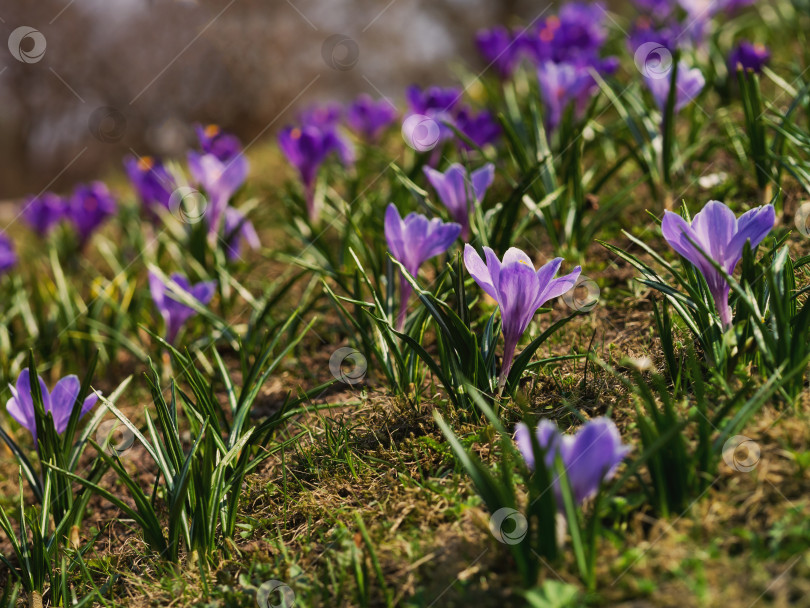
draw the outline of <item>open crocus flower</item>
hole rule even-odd
[[[2,232],[0,232],[0,274],[4,274],[14,267],[17,263],[18,259],[11,240]]]
[[[175,180],[160,160],[147,156],[137,158],[130,156],[124,160],[125,171],[143,205],[150,211],[157,204],[165,209],[169,209],[171,196],[177,187]]]
[[[401,263],[411,275],[416,276],[421,266],[425,261],[446,251],[458,237],[461,231],[461,225],[454,223],[444,223],[438,217],[430,220],[422,214],[411,213],[402,219],[395,205],[390,203],[385,214],[384,230],[387,243],[392,256]],[[398,329],[402,329],[405,321],[408,300],[413,288],[403,276],[400,281],[401,289],[401,301],[397,324]]]
[[[206,218],[208,222],[209,233],[216,234],[219,230],[223,215],[231,198],[246,180],[248,167],[247,162],[241,154],[229,161],[223,161],[213,154],[200,154],[191,150],[188,155],[189,169],[195,182],[204,189],[208,199],[208,207],[206,211]]]
[[[169,282],[165,282],[156,274],[149,271],[149,282],[152,298],[157,308],[166,322],[166,341],[173,344],[179,331],[186,321],[197,313],[192,307],[188,306],[177,299],[176,292],[177,288],[181,289],[185,294],[195,299],[202,305],[208,305],[216,290],[216,281],[201,282],[191,286],[187,278],[181,274],[177,273],[172,274]]]
[[[424,167],[425,175],[435,190],[442,203],[448,210],[454,221],[461,225],[462,229],[461,234],[462,239],[468,240],[470,232],[470,214],[474,205],[481,202],[494,179],[494,165],[489,163],[470,173],[459,163],[454,163],[443,173],[428,166]]]
[[[396,107],[387,99],[374,100],[369,94],[361,94],[348,108],[346,114],[346,122],[352,130],[359,134],[369,142],[376,142],[384,131],[395,122],[398,114]]]
[[[226,255],[230,261],[240,258],[242,243],[246,243],[252,249],[258,249],[261,245],[259,238],[254,226],[246,216],[239,210],[229,206],[225,211],[224,216],[224,233],[223,237],[225,245]]]
[[[618,430],[613,422],[609,418],[601,417],[588,422],[574,435],[561,434],[556,424],[548,420],[541,420],[535,431],[539,447],[544,450],[544,464],[551,475],[557,506],[560,511],[564,508],[558,475],[554,471],[554,463],[557,457],[561,458],[576,504],[580,504],[597,492],[602,482],[610,479],[631,448],[623,444]],[[516,426],[515,437],[516,444],[528,467],[533,470],[536,464],[531,442],[530,430],[525,424],[521,423]]]
[[[581,270],[578,265],[570,274],[554,279],[562,263],[563,258],[555,258],[536,271],[530,257],[518,248],[509,248],[500,262],[492,249],[485,247],[486,264],[472,246],[467,243],[464,253],[464,262],[469,273],[482,289],[497,302],[501,313],[502,330],[504,338],[504,357],[499,383],[501,388],[505,386],[512,364],[516,347],[537,310],[548,301],[569,291],[574,287]]]
[[[72,412],[80,391],[81,385],[77,376],[70,375],[59,380],[50,394],[41,376],[38,378],[44,411],[51,413],[57,433],[62,434],[67,428]],[[31,432],[35,445],[37,441],[37,433],[35,411],[30,380],[30,374],[28,369],[24,369],[20,374],[16,383],[16,387],[9,385],[12,395],[6,405],[7,411],[18,423]],[[81,405],[80,419],[97,403],[98,395],[94,393],[85,398]]]
[[[761,73],[763,68],[770,59],[770,52],[764,45],[758,44],[752,44],[746,41],[742,41],[729,55],[729,68],[732,73],[739,69]]]
[[[115,199],[105,184],[101,182],[94,182],[88,185],[79,185],[71,198],[64,214],[74,227],[79,239],[80,248],[84,246],[92,234],[107,218],[115,213],[117,208]]]
[[[689,68],[684,62],[679,62],[677,68],[674,112],[677,113],[698,96],[705,86],[705,78],[698,68]],[[644,79],[659,109],[663,112],[666,107],[669,95],[671,78],[668,73],[664,76],[657,74],[645,75]]]
[[[40,236],[46,236],[54,226],[64,217],[67,201],[63,197],[51,192],[46,192],[38,196],[30,197],[26,200],[25,206],[22,214],[24,221]]]
[[[324,161],[333,153],[337,154],[344,165],[349,167],[354,161],[354,153],[349,143],[345,141],[333,127],[322,128],[315,125],[308,125],[303,127],[288,127],[282,130],[279,135],[279,146],[289,162],[296,168],[299,173],[304,189],[308,214],[311,221],[316,221],[320,215],[315,198],[315,188],[317,173]]]
[[[492,114],[489,110],[483,110],[477,113],[466,107],[462,107],[458,112],[455,119],[455,124],[459,131],[478,147],[482,147],[497,140],[501,134],[501,130],[500,126]],[[469,144],[462,139],[459,144],[466,149],[470,149]]]
[[[761,206],[750,210],[738,218],[726,205],[718,201],[709,201],[701,211],[695,215],[690,225],[678,214],[666,210],[662,223],[662,234],[671,247],[695,266],[705,278],[724,329],[730,327],[732,322],[732,313],[728,302],[730,287],[724,276],[708,261],[707,256],[729,275],[733,273],[742,256],[745,243],[749,242],[753,249],[764,239],[775,224],[775,211],[772,205]]]

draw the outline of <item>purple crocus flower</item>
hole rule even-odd
[[[257,249],[262,246],[255,228],[248,218],[238,209],[231,207],[226,207],[224,214],[224,240],[227,258],[232,261],[240,258],[242,243],[246,243],[252,249]]]
[[[675,213],[666,210],[662,223],[662,234],[671,247],[695,266],[705,278],[724,328],[730,328],[732,321],[732,313],[728,302],[730,287],[722,274],[714,268],[707,257],[714,261],[729,275],[733,273],[742,256],[745,243],[749,242],[753,249],[764,239],[775,224],[775,211],[772,205],[761,206],[750,210],[738,218],[726,205],[718,201],[709,201],[701,211],[694,216],[691,225]]]
[[[489,110],[483,110],[476,114],[470,109],[465,107],[459,110],[455,120],[456,126],[460,132],[464,134],[469,140],[479,147],[495,142],[501,136],[501,130],[500,126]],[[469,149],[468,143],[462,140],[460,143],[465,149]]]
[[[51,192],[46,192],[40,195],[27,198],[22,215],[27,224],[40,236],[46,236],[50,231],[64,216],[67,202],[63,197]]]
[[[390,203],[386,211],[384,225],[385,236],[391,255],[402,264],[411,275],[416,276],[422,264],[429,259],[445,252],[458,237],[461,231],[461,225],[454,223],[444,223],[438,217],[430,220],[425,216],[414,212],[402,219],[395,205]],[[401,301],[397,324],[400,331],[404,326],[408,300],[412,291],[410,283],[402,276],[400,281],[401,289]]]
[[[225,163],[213,154],[199,154],[191,150],[188,154],[189,169],[195,182],[203,188],[207,194],[209,206],[206,212],[209,230],[212,234],[219,231],[221,220],[231,198],[246,180],[248,167],[247,163],[242,154]]]
[[[590,63],[596,58],[607,37],[604,21],[606,13],[602,4],[598,3],[593,4],[574,2],[562,7],[558,16],[554,15],[539,21],[533,29],[519,36],[519,45],[537,65],[547,61],[574,63]]]
[[[729,54],[729,69],[733,73],[740,69],[757,73],[761,73],[763,68],[768,62],[771,56],[770,52],[764,45],[758,44],[753,44],[747,41],[743,41]]]
[[[502,80],[511,77],[520,60],[520,54],[521,48],[510,31],[505,26],[496,26],[490,29],[479,31],[476,37],[476,44],[481,54],[488,64],[494,66]]]
[[[676,93],[674,110],[676,114],[699,95],[705,84],[705,78],[698,68],[689,68],[684,62],[679,62],[677,67],[676,84]],[[669,95],[671,79],[669,73],[663,76],[655,74],[653,75],[645,75],[644,79],[653,97],[656,104],[662,112],[665,110]]]
[[[42,377],[38,378],[45,414],[51,413],[57,433],[63,434],[66,430],[81,388],[80,382],[77,376],[71,374],[59,380],[50,394]],[[8,412],[18,423],[31,432],[35,444],[38,443],[35,412],[30,379],[30,373],[28,369],[23,369],[16,382],[16,387],[9,385],[13,397],[7,401],[6,407]],[[99,395],[92,393],[86,397],[82,403],[80,414],[81,419],[96,403]]]
[[[160,160],[147,156],[137,158],[130,156],[124,160],[125,170],[135,190],[143,205],[151,212],[156,204],[169,210],[171,196],[177,187],[175,180]]]
[[[543,100],[546,112],[545,121],[546,129],[551,132],[557,128],[567,107],[573,103],[575,116],[578,120],[583,117],[592,98],[598,88],[597,84],[590,72],[588,66],[570,63],[557,63],[550,61],[542,62],[537,70],[541,96]]]
[[[301,111],[298,115],[298,119],[301,124],[307,126],[314,126],[323,129],[329,129],[337,127],[343,115],[343,108],[339,103],[333,102],[328,103],[313,105]]]
[[[18,259],[12,242],[5,233],[0,232],[0,274],[4,274],[17,265]]]
[[[445,88],[435,86],[422,89],[413,84],[406,91],[406,97],[409,108],[409,112],[405,120],[414,115],[426,116],[435,122],[439,129],[440,141],[451,139],[454,135],[448,124],[455,124],[455,116],[462,97],[462,90],[453,87]]]
[[[177,273],[172,274],[169,282],[165,282],[156,274],[149,271],[149,282],[152,298],[157,308],[166,322],[166,341],[171,344],[175,342],[178,332],[188,319],[197,313],[192,307],[188,306],[177,299],[177,289],[182,290],[187,295],[195,299],[202,305],[208,305],[216,290],[216,281],[207,281],[191,285],[187,278],[181,274]]]
[[[115,213],[117,208],[115,199],[104,183],[96,181],[88,185],[79,185],[75,190],[65,211],[66,218],[73,224],[79,239],[80,248],[84,247],[91,235],[107,218]]]
[[[575,501],[578,505],[596,493],[603,482],[612,478],[618,466],[632,448],[622,443],[621,435],[611,419],[600,417],[587,422],[575,435],[561,434],[556,424],[544,419],[538,425],[535,431],[539,447],[544,451],[544,464],[550,474],[558,510],[562,511],[564,506],[559,478],[554,468],[556,458],[561,459]],[[514,437],[518,448],[528,467],[533,470],[536,464],[531,442],[530,431],[527,425],[521,423],[517,425]]]
[[[319,218],[319,210],[316,205],[315,196],[315,188],[317,172],[327,157],[334,153],[338,155],[342,163],[347,166],[353,165],[354,159],[353,148],[332,128],[323,129],[312,125],[301,127],[288,127],[282,130],[279,136],[279,146],[289,161],[298,171],[304,188],[307,207],[310,220],[314,222]]]
[[[242,148],[241,143],[235,135],[225,132],[218,125],[210,124],[204,127],[196,124],[195,129],[201,150],[206,154],[212,154],[225,164],[242,155]]]
[[[470,214],[474,205],[481,202],[494,179],[494,165],[489,163],[470,173],[459,163],[454,163],[443,173],[427,166],[423,169],[428,180],[435,190],[441,202],[448,210],[454,221],[462,226],[461,236],[464,241],[469,240],[470,228]]]
[[[374,100],[369,94],[362,94],[348,107],[346,115],[346,122],[352,130],[359,134],[367,141],[372,143],[378,141],[379,137],[389,126],[395,122],[398,114],[397,110],[391,101],[384,99]]]
[[[505,385],[512,364],[516,346],[536,312],[546,302],[567,292],[573,288],[581,270],[578,265],[570,274],[554,279],[564,259],[557,257],[535,271],[533,263],[527,254],[516,248],[509,248],[500,262],[492,249],[484,247],[486,264],[471,245],[467,244],[464,251],[464,262],[469,273],[482,289],[497,302],[501,312],[502,331],[504,336],[504,357],[499,383],[501,389]]]

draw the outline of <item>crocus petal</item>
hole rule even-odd
[[[489,268],[483,261],[477,252],[470,244],[466,244],[463,256],[466,268],[469,273],[480,287],[493,299],[497,300],[497,296],[496,289],[492,281]]]
[[[484,199],[486,192],[493,182],[495,173],[495,166],[491,163],[489,163],[471,173],[471,180],[475,199],[480,202]]]
[[[562,295],[574,288],[581,272],[581,267],[577,266],[571,273],[550,281],[540,295],[537,307],[538,308],[550,300],[554,298]]]
[[[80,381],[76,375],[69,375],[60,380],[55,386],[51,395],[51,413],[53,417],[56,430],[60,434],[64,433],[67,428],[72,412],[73,407],[80,391]]]
[[[691,242],[699,244],[703,247],[697,235],[690,225],[679,215],[666,210],[662,223],[662,234],[667,241],[674,250],[700,269],[702,270],[707,267],[705,256]]]
[[[217,281],[208,281],[206,282],[201,282],[195,285],[191,288],[189,293],[203,305],[207,305],[213,297],[216,291],[217,285]]]
[[[596,493],[601,483],[612,476],[616,468],[629,451],[629,447],[622,445],[621,437],[614,423],[609,419],[602,417],[591,421],[581,428],[576,435],[565,465],[575,499],[579,503]]]
[[[534,266],[530,257],[524,252],[519,249],[512,247],[507,250],[502,259],[502,266],[506,266],[515,263],[520,263],[531,268],[534,272]]]
[[[405,255],[405,248],[403,239],[401,219],[399,212],[395,205],[391,202],[386,209],[384,221],[384,231],[388,247],[395,259],[402,261]]]
[[[752,209],[742,215],[737,221],[737,232],[731,240],[727,248],[727,260],[729,264],[725,269],[729,273],[733,272],[737,263],[742,256],[742,252],[746,241],[750,241],[751,249],[755,248],[769,233],[772,229],[776,219],[773,204]]]
[[[697,236],[697,242],[706,253],[711,255],[712,259],[722,266],[725,264],[726,245],[730,242],[737,229],[737,220],[733,212],[721,202],[712,200],[708,202],[700,212],[693,218],[692,228]]]
[[[527,425],[523,423],[518,423],[515,428],[514,439],[519,450],[527,466],[531,470],[533,470],[535,465],[534,453],[532,449],[530,434],[530,431]]]

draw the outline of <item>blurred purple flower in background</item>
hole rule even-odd
[[[540,92],[546,112],[544,121],[546,128],[549,132],[554,131],[559,124],[566,109],[573,103],[575,118],[579,120],[583,117],[592,98],[598,89],[598,85],[591,74],[587,65],[580,65],[569,63],[557,63],[550,61],[546,61],[539,65],[537,72],[540,88]]]
[[[494,66],[501,78],[506,79],[511,77],[520,61],[521,48],[508,28],[499,25],[489,29],[479,31],[476,37],[476,44],[481,54],[488,64]]]
[[[115,199],[104,183],[96,181],[88,185],[78,185],[65,210],[65,216],[74,227],[78,236],[80,248],[84,247],[92,234],[105,220],[116,212],[117,208]]]
[[[320,214],[315,197],[315,188],[317,173],[324,161],[333,153],[337,154],[344,165],[349,167],[354,161],[354,152],[350,144],[333,128],[322,128],[312,125],[306,125],[302,127],[287,127],[279,133],[279,145],[289,162],[297,169],[304,188],[307,209],[309,217],[312,222],[316,222]]]
[[[570,274],[554,279],[564,259],[556,257],[536,271],[532,261],[527,254],[516,248],[508,249],[501,263],[492,249],[484,247],[486,264],[473,247],[467,243],[464,252],[464,262],[469,273],[482,289],[495,300],[500,308],[502,329],[504,340],[504,357],[499,383],[501,389],[505,385],[511,368],[516,347],[537,310],[549,300],[564,294],[574,287],[581,270],[578,265]]]
[[[709,201],[701,211],[694,216],[690,225],[678,214],[666,210],[662,223],[662,234],[671,247],[695,266],[705,278],[724,328],[731,327],[732,313],[728,302],[730,287],[723,275],[710,263],[708,257],[719,265],[729,276],[733,273],[742,256],[745,243],[750,242],[751,248],[755,248],[773,228],[775,221],[775,211],[772,205],[761,206],[750,210],[738,218],[726,205],[718,201]]]
[[[733,49],[729,56],[729,70],[733,75],[739,69],[761,73],[763,68],[769,61],[771,56],[770,52],[764,45],[758,44],[753,44],[747,41],[742,41],[738,46]]]
[[[201,150],[206,154],[212,154],[224,163],[231,161],[243,155],[241,143],[235,135],[222,131],[218,125],[210,124],[204,127],[196,124],[195,129]]]
[[[0,274],[6,273],[16,265],[18,261],[17,255],[12,242],[5,233],[0,232]]]
[[[483,147],[488,144],[493,143],[501,136],[501,128],[489,110],[482,110],[476,114],[469,108],[463,107],[458,112],[456,119],[456,127],[462,133],[478,147]],[[461,140],[460,145],[465,149],[470,149],[466,141]]]
[[[178,333],[187,320],[196,314],[195,310],[177,299],[177,288],[181,289],[186,295],[196,300],[202,305],[207,305],[211,300],[216,290],[216,281],[207,281],[191,285],[186,277],[178,273],[172,273],[170,282],[164,282],[156,273],[149,271],[149,283],[152,299],[166,324],[166,341],[173,345]],[[173,286],[173,282],[178,287]]]
[[[422,264],[429,259],[447,251],[460,234],[461,226],[455,223],[445,223],[439,218],[430,219],[414,212],[402,219],[395,205],[389,204],[386,211],[384,223],[384,231],[389,250],[393,258],[400,262],[411,275],[416,276]],[[407,310],[407,305],[412,289],[410,283],[402,276],[400,281],[401,289],[401,301],[397,324],[399,331],[403,328]]]
[[[684,62],[679,62],[677,68],[674,112],[677,113],[696,98],[704,88],[705,82],[704,76],[698,68],[689,68]],[[665,111],[670,89],[671,78],[669,74],[664,75],[645,75],[644,80],[653,97],[656,104],[662,112]]]
[[[56,430],[61,436],[66,430],[75,404],[80,392],[81,386],[78,376],[70,375],[58,381],[50,394],[42,377],[38,378],[41,395],[45,413],[51,412]],[[35,444],[38,444],[35,411],[29,371],[26,367],[20,374],[16,383],[16,387],[9,385],[12,396],[7,402],[6,407],[10,416],[31,433]],[[80,419],[98,402],[98,394],[92,393],[86,397],[81,406]]]
[[[241,254],[242,242],[246,243],[253,250],[260,248],[261,243],[254,226],[240,210],[232,207],[226,207],[224,214],[224,240],[227,258],[232,261],[240,258]]]
[[[177,187],[175,180],[160,160],[147,156],[137,158],[130,156],[124,159],[125,170],[135,191],[145,208],[154,214],[153,206],[158,205],[167,210],[169,209],[171,196]]]
[[[564,507],[559,477],[554,468],[558,456],[562,462],[576,504],[579,505],[588,498],[596,494],[603,482],[612,478],[618,466],[630,451],[631,447],[622,443],[621,436],[613,421],[604,417],[598,417],[585,423],[575,435],[561,434],[556,424],[546,419],[542,420],[535,429],[538,445],[544,452],[543,462],[551,477],[558,510],[562,511]],[[536,464],[530,436],[531,432],[526,424],[520,422],[516,427],[514,438],[520,452],[530,470],[534,470]]]
[[[45,192],[40,195],[27,198],[22,214],[24,221],[40,236],[46,236],[57,223],[64,218],[66,207],[68,203],[65,198],[51,192]]]
[[[481,202],[494,179],[494,165],[489,163],[470,173],[459,163],[454,163],[443,173],[427,166],[423,169],[426,176],[436,192],[440,201],[448,210],[453,220],[461,226],[461,238],[468,241],[470,233],[470,215],[475,205]]]
[[[310,106],[299,112],[298,117],[299,124],[313,126],[323,129],[336,128],[343,117],[344,111],[343,107],[337,102],[327,102],[329,103],[318,104]]]
[[[369,94],[361,94],[348,108],[346,114],[346,122],[351,129],[370,143],[376,143],[384,131],[396,121],[398,114],[397,109],[391,101],[384,98],[375,101]]]
[[[212,154],[200,154],[191,150],[188,154],[188,162],[189,170],[196,184],[203,188],[208,198],[208,207],[206,211],[209,233],[215,233],[219,231],[222,218],[230,200],[246,180],[248,167],[247,162],[240,162],[239,158],[245,158],[240,154],[230,161],[224,162]]]

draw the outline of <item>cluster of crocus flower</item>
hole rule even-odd
[[[695,266],[705,278],[724,329],[732,326],[732,313],[729,303],[730,286],[722,273],[715,268],[712,261],[730,276],[742,257],[744,247],[747,241],[753,249],[768,235],[775,223],[775,211],[772,205],[761,206],[750,210],[738,218],[726,205],[718,201],[709,201],[700,212],[695,215],[691,224],[675,213],[666,210],[662,223],[663,236],[672,248]]]
[[[439,199],[449,212],[453,220],[461,226],[461,238],[466,241],[470,236],[470,215],[475,205],[482,202],[487,190],[494,180],[494,166],[491,162],[469,173],[460,163],[453,163],[443,173],[428,166],[424,166],[424,173],[436,192]]]
[[[48,192],[27,199],[25,208],[22,215],[27,224],[40,236],[46,236],[60,221],[65,220],[73,226],[77,235],[80,248],[83,248],[93,234],[105,220],[116,212],[117,206],[115,198],[103,182],[93,182],[89,184],[78,184],[70,197],[64,197]]]
[[[411,275],[416,276],[422,264],[426,261],[448,250],[461,232],[461,226],[456,223],[445,223],[439,218],[429,219],[425,216],[414,212],[409,214],[403,219],[394,204],[389,204],[386,211],[384,223],[384,231],[389,250],[394,259],[400,262]],[[396,323],[397,329],[402,330],[405,323],[408,301],[412,292],[411,284],[402,275],[400,283],[400,308]]]
[[[312,109],[300,115],[300,126],[286,126],[278,135],[279,145],[287,160],[298,172],[303,186],[306,205],[310,221],[316,222],[321,214],[315,190],[318,173],[325,160],[332,155],[337,155],[344,166],[352,166],[354,162],[354,150],[351,144],[339,130],[338,125],[340,113],[331,108]]]
[[[576,119],[581,119],[598,86],[591,73],[610,74],[618,68],[618,60],[613,57],[604,58],[600,56],[607,34],[604,22],[606,13],[603,5],[575,2],[563,6],[558,14],[544,18],[528,29],[512,32],[501,26],[480,32],[477,37],[478,47],[485,59],[505,78],[510,76],[524,58],[537,68],[541,95],[546,109],[545,126],[550,131],[556,129],[566,109],[574,103]]]
[[[445,88],[434,86],[423,89],[413,84],[405,91],[408,108],[403,125],[407,125],[412,117],[421,116],[432,120],[438,128],[438,140],[434,144],[452,140],[455,136],[453,127],[476,145],[480,147],[493,143],[500,137],[501,131],[499,126],[490,111],[484,110],[477,113],[463,103],[461,90],[454,87]],[[467,147],[466,142],[461,141],[462,146]]]
[[[181,328],[196,313],[195,309],[189,306],[178,299],[178,291],[195,300],[204,306],[210,302],[216,291],[216,281],[205,281],[192,285],[186,277],[178,273],[174,273],[169,277],[169,281],[164,281],[157,273],[149,271],[149,283],[151,295],[154,303],[164,320],[166,327],[166,341],[173,345]]]
[[[535,436],[543,454],[543,462],[551,477],[557,508],[562,512],[564,505],[559,477],[555,469],[555,461],[560,458],[576,504],[580,504],[597,493],[602,483],[612,478],[618,466],[628,454],[631,448],[623,444],[618,430],[613,422],[609,418],[601,417],[588,421],[575,435],[561,434],[556,424],[548,420],[542,420],[535,429]],[[535,453],[532,447],[531,431],[527,425],[521,423],[516,426],[514,440],[530,471],[536,467]]]
[[[352,103],[347,107],[345,120],[349,128],[371,144],[378,142],[383,133],[396,121],[398,113],[396,106],[389,100],[384,98],[376,100],[367,94],[362,94]]]
[[[38,377],[40,392],[45,413],[51,413],[57,433],[62,434],[66,431],[69,422],[81,388],[78,377],[74,375],[69,375],[58,381],[50,393],[43,379]],[[13,396],[7,401],[6,408],[11,417],[31,433],[36,445],[38,441],[37,434],[36,416],[32,392],[30,373],[26,368],[20,373],[15,386],[8,385]],[[84,399],[81,405],[80,418],[84,416],[96,403],[99,395],[92,393]]]
[[[504,352],[499,384],[501,389],[505,386],[511,369],[517,345],[537,310],[550,300],[566,293],[574,287],[581,271],[579,265],[569,274],[555,278],[564,259],[555,258],[536,270],[530,257],[524,252],[516,248],[509,248],[501,261],[490,247],[484,247],[486,263],[471,245],[467,244],[464,251],[464,260],[467,270],[479,286],[497,303],[500,310],[502,331],[504,338]]]

